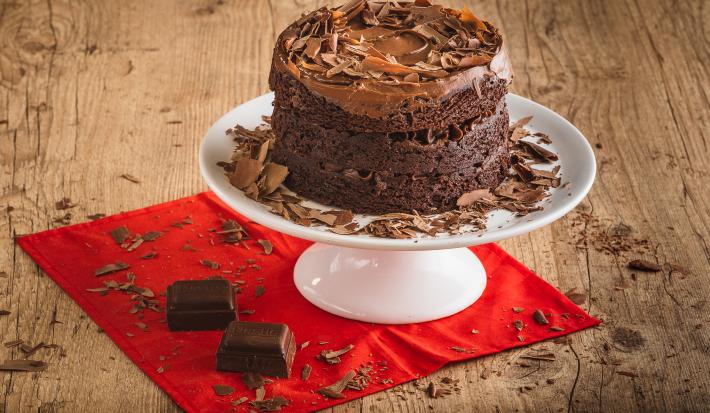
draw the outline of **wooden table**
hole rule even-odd
[[[589,197],[569,216],[544,229],[501,243],[510,252],[564,292],[574,288],[587,296],[583,308],[606,322],[600,327],[572,335],[569,341],[547,342],[446,368],[432,377],[460,379],[461,394],[433,400],[409,384],[340,406],[332,411],[602,411],[699,411],[710,407],[710,246],[710,168],[708,143],[710,78],[708,74],[710,6],[701,0],[511,1],[480,0],[473,11],[500,25],[505,34],[517,75],[512,89],[561,113],[578,126],[596,147],[600,173]],[[129,361],[89,318],[15,244],[12,237],[58,226],[55,202],[66,196],[78,204],[68,221],[77,223],[98,212],[112,214],[186,196],[206,189],[197,169],[199,139],[214,120],[234,106],[268,91],[267,80],[274,39],[287,23],[323,2],[319,0],[254,0],[118,1],[2,0],[0,8],[0,269],[8,274],[0,280],[0,308],[13,312],[0,318],[0,339],[62,344],[67,356],[46,348],[35,355],[51,364],[45,373],[2,373],[2,412],[177,411],[173,402]],[[663,272],[632,274],[625,264],[636,257],[662,264]],[[557,354],[554,362],[531,362],[520,357],[542,347]],[[1,358],[21,358],[19,350],[0,347]],[[139,178],[139,184],[118,177],[127,173]],[[451,7],[475,3],[450,0]]]

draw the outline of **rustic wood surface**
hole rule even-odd
[[[516,70],[513,91],[556,110],[579,127],[596,147],[599,175],[590,196],[572,214],[542,230],[501,243],[511,253],[563,291],[574,289],[589,296],[582,307],[606,322],[600,327],[572,335],[569,341],[547,342],[445,368],[432,378],[451,377],[462,382],[462,394],[431,400],[411,383],[334,408],[334,412],[566,411],[597,412],[703,411],[710,407],[710,184],[709,38],[710,4],[701,0],[583,0],[469,1],[449,1],[452,7],[468,3],[478,14],[498,24],[504,31]],[[0,0],[0,272],[0,308],[13,312],[0,318],[0,339],[62,344],[67,356],[46,348],[36,356],[51,363],[43,373],[0,373],[0,412],[72,412],[175,411],[179,410],[15,244],[12,237],[58,226],[55,202],[65,196],[78,203],[70,222],[82,222],[92,213],[116,213],[186,196],[206,189],[197,168],[199,140],[211,123],[232,107],[268,91],[267,79],[274,38],[290,21],[323,2],[318,0],[197,0],[174,1]],[[625,264],[634,257],[663,264],[664,272],[632,274]],[[558,354],[555,362],[523,362],[522,355],[544,347]],[[0,358],[21,358],[19,350],[0,347]],[[125,172],[140,178],[138,185],[118,177]]]

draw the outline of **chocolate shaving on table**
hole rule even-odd
[[[286,406],[290,403],[285,397],[281,396],[275,396],[270,399],[256,400],[249,403],[259,411],[269,412],[280,411],[282,407]]]
[[[158,231],[149,231],[141,236],[141,239],[148,242],[151,242],[162,236],[162,232]]]
[[[290,193],[281,185],[287,174],[284,166],[271,167],[269,150],[277,140],[268,123],[262,124],[253,131],[238,125],[227,130],[227,134],[233,137],[236,144],[231,162],[219,162],[231,183],[244,190],[246,195],[268,207],[273,213],[302,226],[325,226],[331,232],[342,235],[368,235],[381,238],[410,239],[424,235],[434,237],[440,234],[455,234],[486,229],[487,214],[495,210],[509,210],[519,217],[543,209],[541,202],[550,195],[549,190],[560,186],[559,164],[550,170],[535,168],[534,164],[543,163],[549,164],[559,156],[541,146],[523,139],[533,136],[525,127],[533,117],[525,117],[512,124],[509,130],[508,143],[511,154],[511,172],[495,190],[479,189],[462,194],[457,201],[458,209],[432,215],[420,215],[416,211],[384,214],[376,217],[363,227],[358,224],[353,213],[346,210],[320,210],[303,205],[304,200]],[[229,234],[224,242],[237,243],[247,235],[237,223],[234,230],[220,232]],[[280,171],[275,182],[271,180],[271,171]],[[357,171],[345,169],[344,173],[357,174],[362,178]],[[368,62],[381,62],[369,58]]]
[[[262,387],[265,383],[263,376],[260,375],[262,374],[250,372],[242,373],[242,380],[247,387],[252,390]]]
[[[127,282],[121,283],[115,280],[103,281],[104,286],[96,288],[88,288],[87,291],[92,292],[96,292],[101,295],[105,295],[110,291],[121,291],[129,295],[134,303],[128,313],[135,314],[141,312],[146,308],[155,312],[160,312],[160,302],[154,299],[156,294],[150,289],[145,287],[141,287],[135,284],[135,275],[132,273],[127,273]]]
[[[341,362],[340,356],[345,354],[354,348],[354,345],[351,344],[339,350],[325,350],[321,351],[318,357],[324,361],[329,364],[336,364]]]
[[[658,272],[662,270],[661,266],[655,263],[645,260],[640,259],[636,259],[628,262],[628,267],[631,269],[647,272]]]
[[[72,214],[71,212],[67,212],[67,213],[61,216],[57,217],[53,219],[53,222],[58,224],[67,225],[71,223]]]
[[[220,384],[216,384],[212,386],[212,387],[216,395],[221,396],[227,396],[233,393],[235,390],[232,386]]]
[[[370,376],[373,371],[374,370],[372,366],[366,366],[362,366],[357,369],[356,374],[348,383],[346,388],[351,390],[360,391],[368,387],[371,381],[371,377]]]
[[[121,226],[112,230],[110,233],[111,236],[117,244],[122,245],[130,236],[130,232],[126,226]]]
[[[136,184],[140,183],[140,180],[132,175],[128,174],[121,174],[120,177],[133,183],[137,183]]]
[[[309,364],[305,364],[303,367],[301,374],[301,378],[303,381],[307,381],[310,376],[312,370],[312,366]]]
[[[545,325],[549,324],[549,322],[546,317],[544,313],[539,309],[536,309],[534,313],[533,314],[533,318],[537,324],[541,325]]]
[[[0,371],[16,371],[37,372],[46,370],[47,366],[45,362],[37,360],[5,360],[5,362],[0,365]]]
[[[77,204],[72,202],[70,198],[66,197],[63,197],[63,198],[55,203],[55,209],[58,210],[64,210],[73,208],[77,206]]]
[[[233,220],[226,220],[221,224],[221,229],[222,230],[215,232],[223,237],[223,242],[229,244],[234,244],[238,243],[243,240],[249,239],[249,235],[246,231],[240,224]]]
[[[587,299],[587,295],[583,293],[580,293],[576,291],[576,287],[564,293],[565,296],[576,305],[581,305],[585,303]]]
[[[202,265],[211,269],[216,270],[220,268],[220,264],[216,262],[207,259],[203,259],[199,261]]]
[[[273,246],[270,241],[264,239],[260,239],[256,242],[262,246],[265,255],[270,255],[273,251]]]
[[[16,340],[10,341],[9,342],[5,342],[4,345],[7,349],[8,348],[16,347],[24,343],[24,340],[20,339]]]
[[[248,398],[244,396],[243,396],[238,399],[231,402],[232,407],[233,406],[237,406],[246,402],[247,400],[248,402]]]
[[[264,399],[266,392],[264,387],[263,385],[255,389],[255,401],[260,401],[264,400]]]
[[[351,370],[344,376],[339,380],[331,385],[320,388],[316,392],[326,397],[336,399],[341,399],[346,397],[342,392],[347,386],[350,381],[355,377],[356,373]]]

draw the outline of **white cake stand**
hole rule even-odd
[[[226,129],[237,124],[252,128],[261,124],[261,116],[271,114],[273,94],[267,94],[245,103],[227,113],[212,126],[205,136],[200,149],[200,170],[210,189],[229,206],[246,218],[277,231],[316,242],[299,257],[294,269],[294,280],[298,289],[307,300],[324,310],[347,318],[376,323],[400,324],[429,321],[454,314],[473,304],[481,295],[486,285],[486,273],[480,261],[467,247],[517,236],[551,223],[573,209],[586,195],[593,184],[596,168],[593,151],[586,139],[574,126],[558,114],[530,100],[511,94],[506,97],[512,121],[530,115],[535,116],[527,128],[534,132],[541,131],[552,137],[553,143],[545,146],[558,154],[563,186],[551,191],[551,196],[543,202],[544,209],[520,218],[506,211],[490,213],[486,230],[455,235],[443,235],[402,240],[377,238],[363,235],[340,235],[330,232],[324,227],[303,227],[272,213],[263,205],[246,197],[243,192],[230,185],[217,162],[228,160],[234,147],[233,140],[224,133]],[[367,223],[371,216],[357,215],[358,222]],[[316,208],[320,205],[309,201],[305,204]]]

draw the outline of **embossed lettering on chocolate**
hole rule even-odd
[[[289,377],[295,353],[295,341],[294,336],[286,324],[235,321],[230,324],[224,333],[217,352],[217,369],[224,371],[249,372],[258,373],[278,377]]]
[[[478,18],[468,9],[458,10],[431,4],[429,0],[410,2],[383,2],[354,0],[333,9],[321,8],[305,15],[286,29],[276,42],[269,82],[275,96],[272,126],[278,140],[272,154],[273,160],[290,168],[286,185],[300,195],[327,204],[359,212],[376,213],[417,211],[425,213],[440,212],[455,208],[459,195],[476,189],[495,188],[504,178],[510,163],[507,141],[509,119],[505,99],[512,72],[502,37],[493,25]]]

